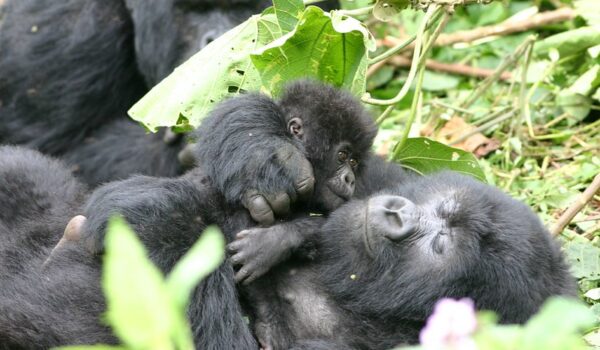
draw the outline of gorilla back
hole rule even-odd
[[[330,342],[330,348],[387,349],[405,343],[415,343],[419,332],[437,300],[444,297],[467,297],[474,300],[477,308],[495,311],[503,323],[522,323],[535,313],[544,301],[552,295],[575,295],[575,285],[558,247],[540,221],[529,208],[496,189],[463,176],[447,172],[436,175],[414,178],[397,187],[366,199],[351,201],[334,212],[315,238],[316,259],[309,263],[297,258],[281,265],[249,286],[246,290],[256,333],[261,345],[278,349],[286,349],[298,342],[298,348],[306,348],[303,342],[315,340]]]

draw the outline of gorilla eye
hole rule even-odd
[[[357,167],[359,162],[356,159],[352,158],[349,161],[349,163],[352,168],[356,168]]]
[[[344,162],[348,159],[348,155],[347,152],[343,151],[339,151],[338,154],[338,160],[342,162]]]

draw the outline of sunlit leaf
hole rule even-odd
[[[132,107],[128,112],[132,118],[143,123],[148,129],[153,131],[162,126],[176,126],[183,115],[191,126],[198,126],[200,122],[215,105],[226,97],[234,95],[241,91],[248,90],[257,91],[260,87],[260,79],[249,57],[249,53],[261,45],[261,40],[267,40],[273,38],[264,33],[270,28],[269,23],[276,22],[274,13],[263,16],[254,16],[218,38],[177,68],[167,77],[157,85]],[[263,35],[259,38],[258,33],[259,23],[263,31]]]
[[[175,302],[181,309],[185,309],[190,294],[197,284],[212,272],[220,265],[224,258],[225,239],[219,229],[215,227],[208,227],[202,234],[200,238],[176,265],[167,277],[167,286]]]
[[[277,20],[281,29],[282,35],[292,30],[295,26],[301,14],[304,9],[304,5],[302,0],[273,0],[273,6]]]
[[[394,159],[402,166],[422,174],[434,173],[443,170],[450,170],[472,176],[485,183],[485,176],[473,154],[462,150],[450,147],[438,142],[425,138],[409,138]]]
[[[171,334],[177,315],[169,299],[169,295],[161,273],[149,260],[145,250],[133,232],[121,217],[113,217],[108,224],[105,243],[106,249],[102,279],[102,283],[107,302],[108,309],[106,316],[114,331],[126,346],[136,349],[171,349]]]
[[[255,51],[252,56],[252,61],[259,72],[264,90],[276,95],[281,91],[286,82],[303,77],[311,77],[349,90],[359,97],[365,90],[365,80],[367,64],[367,50],[374,47],[373,38],[363,24],[352,18],[334,13],[325,13],[319,8],[310,5],[305,10],[294,30],[271,43]]]

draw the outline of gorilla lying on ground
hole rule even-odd
[[[0,172],[2,176],[0,239],[0,349],[41,349],[70,344],[116,343],[117,339],[101,321],[101,316],[105,309],[105,302],[100,285],[101,256],[90,254],[77,240],[85,230],[96,230],[96,235],[103,235],[106,221],[113,213],[121,213],[141,236],[155,262],[166,272],[191,246],[208,223],[218,222],[214,216],[219,212],[219,198],[198,172],[173,180],[139,176],[125,181],[112,183],[96,190],[82,209],[85,190],[61,163],[46,157],[36,151],[13,147],[0,147]],[[257,345],[242,315],[236,292],[232,267],[228,264],[223,264],[195,289],[188,312],[197,349],[257,349]]]
[[[91,185],[122,178],[134,173],[162,176],[173,176],[182,172],[176,157],[183,143],[177,138],[163,139],[164,133],[146,134],[145,130],[127,117],[126,112],[141,96],[168,74],[179,64],[224,32],[271,3],[267,0],[46,0],[5,0],[3,7],[3,19],[0,25],[0,102],[0,142],[25,145],[49,154],[63,157],[83,180]]]
[[[494,189],[463,176],[444,173],[439,175],[405,178],[402,185],[362,200],[353,200],[332,213],[318,233],[312,236],[313,261],[297,255],[244,289],[253,326],[263,346],[275,349],[295,347],[299,349],[322,348],[386,349],[399,343],[414,342],[435,301],[442,297],[471,297],[478,307],[496,311],[504,322],[524,322],[549,295],[574,295],[574,286],[558,249],[535,215],[525,206]],[[76,242],[68,242],[44,265],[50,250],[43,251],[26,272],[3,277],[0,293],[0,347],[43,348],[63,344],[115,341],[110,332],[99,321],[104,302],[98,286],[99,270],[98,258],[90,255]],[[107,218],[116,213],[122,214],[146,245],[153,260],[166,272],[186,252],[206,225],[215,222],[227,233],[235,232],[237,224],[221,214],[223,202],[206,177],[197,169],[181,178],[161,179],[142,176],[111,183],[95,190],[83,210],[87,220],[79,227],[82,235],[103,236]],[[243,318],[235,292],[232,267],[225,263],[199,286],[191,298],[189,315],[197,348],[218,349],[257,349],[256,344]]]
[[[477,308],[495,311],[503,323],[522,323],[535,313],[547,298],[554,295],[576,296],[575,285],[558,247],[535,214],[526,206],[496,189],[464,176],[448,172],[407,179],[400,185],[363,200],[354,200],[334,211],[319,231],[310,238],[314,251],[310,260],[298,254],[242,289],[257,338],[265,349],[388,349],[400,344],[417,343],[419,333],[437,300],[445,297],[472,298]]]
[[[217,223],[229,237],[244,228],[253,227],[252,220],[243,207],[235,207],[223,201],[221,193],[211,186],[210,179],[203,176],[200,169],[196,169],[182,178],[166,179],[147,177],[136,177],[120,182],[111,183],[96,190],[90,199],[85,211],[88,221],[82,225],[83,243],[89,251],[96,253],[101,251],[106,220],[111,214],[122,213],[141,235],[149,248],[152,259],[167,272],[192,244],[206,224]],[[191,320],[199,342],[215,339],[213,344],[228,348],[228,344],[249,344],[236,320],[239,315],[239,309],[232,280],[227,277],[232,268],[227,265],[224,270],[210,276],[216,281],[206,280],[203,285],[212,285],[205,290],[200,287],[194,300],[205,300],[205,303],[192,303]],[[352,151],[353,159],[359,159],[369,147],[373,137],[373,123],[364,112],[353,110],[358,102],[348,100],[349,96],[330,87],[300,83],[297,87],[307,93],[317,96],[323,92],[333,100],[318,102],[322,104],[335,102],[334,106],[340,106],[336,113],[341,113],[345,118],[336,121],[338,130],[346,131],[346,135],[335,134],[331,143],[344,141],[345,150]],[[324,132],[310,125],[315,122],[315,114],[305,116],[307,134],[319,141],[321,149],[333,154],[327,158],[333,164],[324,164],[330,171],[316,173],[340,178],[339,169],[350,169],[343,176],[353,176],[353,170],[346,161],[338,163],[336,156],[337,148],[330,150],[327,135],[317,136],[316,132]],[[289,162],[289,158],[303,160],[312,175],[311,166],[295,146],[286,148],[285,156],[278,165],[281,174],[276,172],[266,174],[276,183],[283,174],[289,175],[297,165]],[[231,305],[231,319],[226,312],[223,321],[211,326],[216,335],[200,337],[204,324],[214,323],[202,310],[223,305]],[[257,150],[235,138],[235,134],[220,134],[239,148]],[[244,107],[252,107],[251,102],[257,101],[267,105],[277,105],[269,99],[241,98],[247,101]],[[63,339],[64,343],[78,343],[84,339]],[[36,290],[32,289],[24,294],[33,294],[30,298],[36,299]],[[349,192],[344,193],[350,197],[354,188],[353,183]],[[296,130],[302,120],[294,120]],[[254,142],[266,140],[261,137],[250,140]],[[232,340],[226,341],[220,340],[227,335]],[[301,108],[290,103],[287,108]],[[333,121],[321,116],[322,122]],[[52,338],[41,334],[39,339]],[[281,143],[277,143],[278,147],[286,147]],[[340,204],[336,197],[330,198]],[[382,172],[380,177],[389,177]],[[252,154],[256,158],[262,154]],[[244,162],[244,157],[238,160]],[[213,303],[211,298],[217,298]]]

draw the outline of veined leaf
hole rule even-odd
[[[456,149],[426,138],[409,138],[400,151],[397,157],[393,160],[399,162],[401,166],[412,170],[420,174],[425,174],[437,172],[443,170],[450,170],[472,176],[485,183],[485,176],[473,154],[460,149]]]

